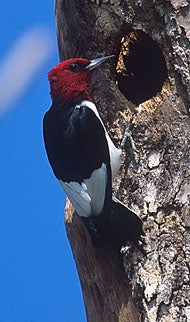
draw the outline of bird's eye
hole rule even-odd
[[[77,72],[81,70],[81,66],[77,63],[72,63],[69,65],[69,69],[74,72]]]

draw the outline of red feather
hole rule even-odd
[[[78,58],[72,58],[74,59],[69,59],[60,63],[53,68],[48,74],[48,79],[50,83],[50,87],[51,89],[50,94],[54,103],[61,103],[59,102],[65,103],[68,101],[79,101],[85,99],[91,100],[88,92],[88,88],[91,74],[92,73],[84,69],[89,63],[88,59]],[[71,71],[70,67],[72,63],[79,63],[82,68],[78,71]]]

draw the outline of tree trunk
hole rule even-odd
[[[190,321],[190,278],[189,271],[190,255],[189,251],[190,235],[189,199],[190,195],[190,155],[189,151],[190,135],[189,105],[190,101],[190,76],[189,72],[190,56],[190,15],[188,2],[179,0],[140,1],[102,1],[56,0],[55,6],[59,52],[61,60],[68,58],[80,56],[87,58],[94,58],[104,55],[115,54],[115,66],[112,60],[94,73],[91,89],[91,93],[106,127],[116,145],[120,142],[123,130],[123,118],[128,122],[133,113],[132,135],[136,149],[132,150],[129,143],[126,150],[120,175],[115,179],[113,186],[116,195],[141,217],[144,223],[146,258],[138,249],[123,248],[120,254],[108,246],[98,251],[93,248],[87,232],[79,216],[74,213],[71,203],[67,202],[65,214],[66,227],[76,263],[82,287],[88,322],[120,321],[171,322]]]

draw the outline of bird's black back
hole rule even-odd
[[[81,182],[85,178],[89,178],[93,170],[100,168],[103,161],[107,166],[110,173],[110,158],[104,129],[101,123],[92,110],[86,106],[82,106],[79,108],[75,108],[76,104],[58,107],[52,106],[49,111],[45,114],[43,122],[43,129],[45,145],[49,161],[56,177],[64,182],[75,181]]]

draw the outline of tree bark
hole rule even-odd
[[[187,1],[175,0],[161,1],[102,1],[56,0],[55,5],[58,45],[61,60],[79,56],[91,58],[112,54],[116,54],[115,65],[111,61],[94,74],[91,89],[91,93],[106,127],[116,145],[120,142],[123,130],[123,117],[128,123],[131,116],[135,111],[132,133],[136,148],[134,154],[129,146],[126,150],[120,175],[114,181],[113,188],[117,196],[141,217],[144,223],[146,258],[139,250],[126,248],[120,254],[108,246],[98,251],[92,247],[88,234],[79,216],[75,214],[71,204],[67,202],[65,213],[66,228],[79,274],[86,308],[88,322],[124,321],[136,322],[140,321],[151,322],[175,322],[190,321],[190,254],[189,250],[190,240],[190,219],[189,215],[190,179],[190,134],[189,106],[190,100],[190,76],[189,72],[190,58],[190,6]],[[139,100],[141,109],[137,112],[137,104],[129,101],[120,90],[116,81],[119,61],[122,55],[128,57],[133,54],[132,47],[140,61],[141,57],[133,43],[140,44],[145,48],[147,35],[161,50],[165,59],[168,75],[167,79],[155,93],[145,101],[140,100],[140,87],[150,95],[149,89],[146,85],[147,73],[142,71],[142,83],[136,87],[136,96]],[[158,75],[153,73],[152,83]],[[135,169],[134,157],[138,168]],[[150,45],[148,53],[152,50]]]

